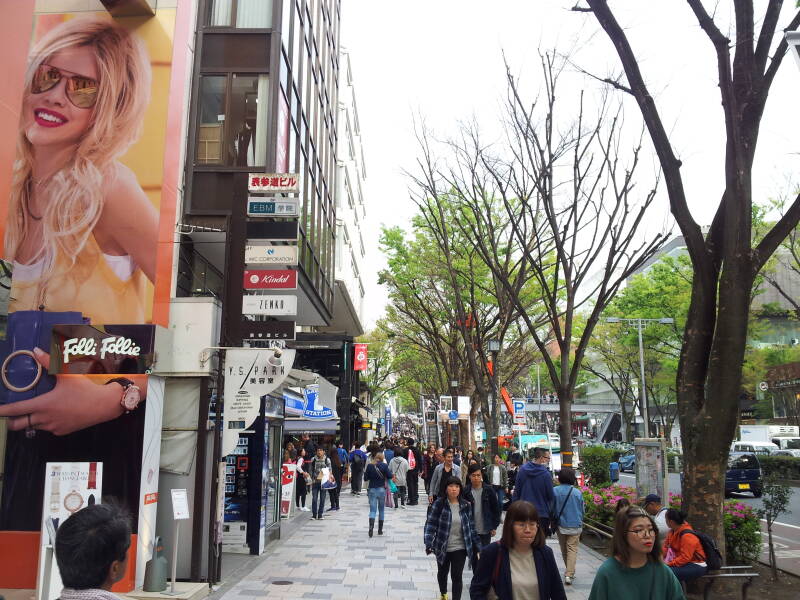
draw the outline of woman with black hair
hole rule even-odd
[[[662,561],[661,550],[656,543],[658,531],[653,517],[638,506],[631,506],[616,513],[614,531],[612,539],[611,556],[598,568],[588,600],[684,600],[684,595],[678,580],[670,569]]]
[[[476,529],[471,505],[461,497],[462,485],[459,477],[452,475],[445,482],[446,495],[440,495],[433,503],[425,524],[424,533],[424,541],[427,554],[435,553],[438,565],[437,578],[442,600],[447,600],[447,580],[449,571],[451,576],[453,600],[460,600],[463,585],[462,576],[465,563],[468,558],[473,569],[480,547],[480,542]]]
[[[670,507],[666,512],[666,521],[670,530],[666,537],[664,545],[665,563],[670,567],[679,581],[688,581],[705,575],[707,571],[706,556],[699,538],[694,533],[690,525],[686,520],[686,514]]]
[[[512,503],[507,512],[500,541],[489,544],[483,549],[470,586],[470,596],[472,600],[483,600],[488,598],[491,589],[499,600],[567,600],[552,549],[546,545],[544,532],[539,528],[539,513],[532,503],[520,500]]]

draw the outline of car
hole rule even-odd
[[[732,493],[748,492],[752,493],[755,498],[761,498],[763,490],[762,471],[756,454],[752,453],[731,453],[728,460],[728,466],[725,479],[725,496],[727,497]]]
[[[799,457],[800,457],[800,450],[796,449],[783,449],[772,452],[771,456]]]
[[[631,453],[620,457],[618,462],[620,466],[620,472],[628,471],[633,472],[635,471],[635,453]]]

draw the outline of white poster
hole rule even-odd
[[[258,417],[261,397],[267,395],[283,383],[294,363],[295,350],[274,348],[256,349],[243,348],[227,350],[225,358],[224,408],[222,456],[233,453],[237,445],[239,433],[248,428]]]
[[[54,600],[59,598],[63,587],[57,566],[54,553],[55,538],[58,527],[73,514],[83,508],[101,502],[102,488],[102,462],[59,462],[46,464],[45,484],[42,513],[43,517],[39,558],[39,569],[37,583],[38,600]]]
[[[295,316],[297,313],[297,296],[291,295],[244,295],[242,303],[242,314],[247,315],[288,316]]]

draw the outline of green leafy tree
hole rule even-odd
[[[757,511],[759,518],[765,519],[768,538],[769,562],[772,573],[773,580],[778,579],[778,572],[773,539],[773,526],[776,520],[783,514],[791,512],[788,508],[791,495],[791,489],[785,484],[780,482],[773,476],[765,477],[762,500],[762,508]]]
[[[684,509],[693,516],[696,525],[718,539],[723,535],[722,492],[729,448],[735,433],[739,412],[735,408],[740,392],[753,284],[761,269],[800,219],[800,196],[795,199],[780,218],[755,245],[752,234],[752,170],[757,148],[759,132],[771,86],[787,52],[787,41],[778,34],[782,0],[767,1],[757,21],[753,0],[737,0],[732,7],[734,24],[717,24],[722,12],[710,14],[700,0],[687,0],[687,9],[693,14],[716,55],[708,67],[716,71],[726,134],[719,142],[725,151],[724,190],[709,230],[705,232],[693,218],[681,171],[682,166],[655,98],[648,86],[636,53],[630,43],[623,24],[618,21],[607,0],[585,0],[588,7],[575,9],[590,12],[607,35],[619,57],[625,76],[600,78],[632,97],[637,103],[661,166],[672,213],[685,240],[693,268],[691,304],[687,316],[676,381],[678,408],[684,451]],[[781,29],[795,30],[800,24],[800,11]],[[728,32],[735,32],[735,39],[729,39]]]

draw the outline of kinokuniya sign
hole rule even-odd
[[[268,243],[260,243],[248,243],[245,248],[245,264],[262,265],[285,265],[290,266],[298,264],[298,247],[295,245],[275,245]]]
[[[87,324],[77,325],[53,325],[52,331],[49,374],[142,374],[150,372],[154,359],[155,325],[114,325],[96,326]]]
[[[244,270],[244,276],[243,287],[246,289],[280,289],[293,290],[297,288],[297,270],[282,269],[280,270]]]
[[[288,316],[293,316],[297,314],[297,297],[290,295],[244,295],[242,305],[242,314],[249,315]]]

